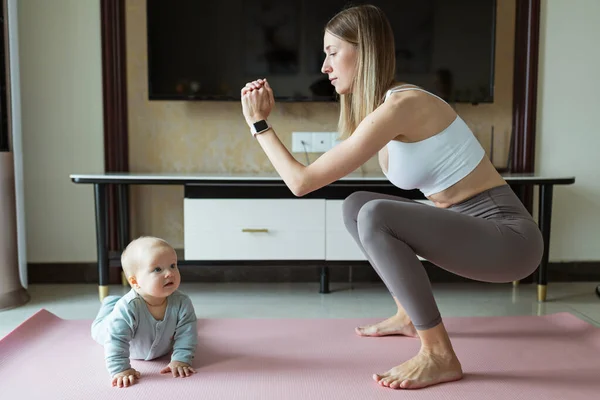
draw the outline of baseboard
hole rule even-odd
[[[254,264],[246,265],[241,263],[234,265],[181,265],[180,269],[183,281],[190,282],[318,282],[320,274],[320,265],[284,265],[278,264],[258,265]],[[96,263],[28,263],[28,283],[97,283],[99,278]],[[572,262],[550,263],[548,267],[548,282],[600,282],[600,261],[589,261],[587,262]],[[380,282],[379,277],[367,262],[351,263],[343,263],[339,262],[331,265],[329,275],[331,282],[347,282],[351,279],[355,282]],[[426,262],[425,267],[432,282],[468,282],[472,280],[457,276]],[[117,264],[112,264],[110,276],[110,282],[115,284],[120,282],[120,269]],[[530,277],[523,282],[530,282],[534,278]]]

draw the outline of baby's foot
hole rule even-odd
[[[408,317],[399,315],[396,315],[376,324],[355,328],[356,333],[361,336],[366,336],[375,337],[391,335],[402,335],[412,337],[417,337],[418,335],[416,329]]]
[[[394,389],[417,389],[441,383],[455,381],[461,379],[463,376],[461,365],[456,356],[453,352],[446,355],[436,355],[420,351],[418,355],[402,364],[393,368],[384,374],[377,374],[373,375],[374,380],[382,386]]]

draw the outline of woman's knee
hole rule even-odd
[[[342,207],[343,219],[346,227],[356,223],[360,209],[369,201],[372,199],[372,193],[365,191],[357,191],[349,195],[343,202]]]
[[[376,234],[388,231],[386,221],[389,216],[389,201],[383,200],[371,200],[363,205],[359,211],[357,217],[358,232],[361,239],[361,241],[368,241]]]

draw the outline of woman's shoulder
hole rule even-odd
[[[386,93],[384,104],[388,102],[390,107],[410,108],[418,110],[419,114],[426,115],[428,119],[434,116],[449,116],[455,119],[456,115],[455,110],[444,100],[435,94],[417,85],[411,84],[401,84],[391,87]]]
[[[392,87],[386,91],[384,100],[380,107],[387,109],[398,111],[412,111],[415,109],[421,109],[426,106],[427,94],[420,90],[419,86],[404,84]]]
[[[405,84],[393,87],[388,92],[386,101],[381,105],[382,111],[394,116],[394,123],[402,127],[397,137],[403,137],[404,141],[412,142],[421,140],[434,134],[439,132],[449,125],[456,117],[456,113],[453,108],[433,94],[416,85]]]
[[[386,103],[388,99],[405,99],[409,98],[411,99],[428,98],[431,94],[423,88],[419,86],[414,84],[402,83],[395,83],[387,90],[385,96],[384,100]]]

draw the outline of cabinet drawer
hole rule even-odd
[[[326,260],[346,260],[350,261],[355,260],[367,260],[357,244],[347,230],[343,221],[342,206],[343,200],[327,200],[326,203],[326,252]]]
[[[321,260],[325,258],[325,199],[189,199],[185,198],[184,203],[184,236],[185,260]]]

